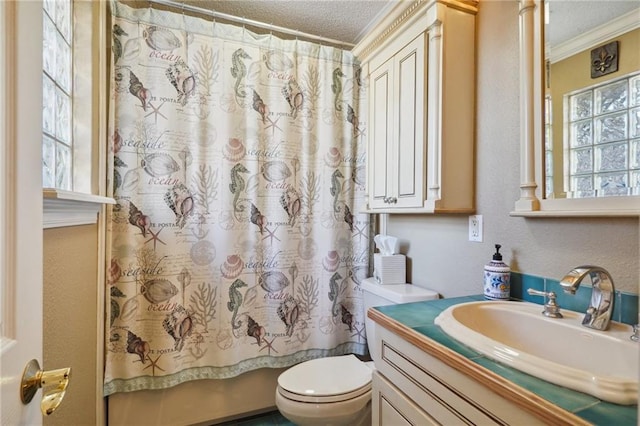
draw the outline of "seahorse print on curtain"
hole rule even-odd
[[[366,131],[366,81],[361,79],[359,63],[350,52],[306,42],[264,37],[241,28],[151,8],[138,9],[113,1],[109,136],[109,192],[117,202],[108,212],[108,253],[105,394],[146,389],[162,389],[195,379],[233,377],[247,371],[268,367],[284,367],[316,357],[366,352],[361,282],[367,275],[370,219],[363,211]]]

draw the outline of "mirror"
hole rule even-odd
[[[521,173],[520,196],[511,215],[531,216],[640,216],[640,18],[640,3],[625,1],[610,1],[520,0],[521,154]]]

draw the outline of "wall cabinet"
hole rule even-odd
[[[396,208],[421,208],[424,202],[423,195],[426,184],[425,180],[417,178],[425,169],[425,138],[424,134],[425,110],[425,65],[424,61],[425,43],[425,34],[422,33],[370,74],[369,80],[370,86],[370,110],[372,129],[368,151],[371,165],[371,174],[368,187],[369,207],[373,209]]]
[[[376,323],[374,334],[374,361],[376,369],[372,384],[372,426],[390,425],[472,424],[493,425],[522,424],[531,425],[546,424],[538,418],[464,374],[425,352],[411,343]]]
[[[363,62],[363,70],[369,81],[369,120],[367,176],[368,211],[384,213],[469,213],[474,211],[474,196],[475,36],[476,1],[431,1],[401,2],[372,34],[368,36],[353,51]]]

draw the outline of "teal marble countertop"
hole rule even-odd
[[[462,303],[485,300],[482,295],[470,296],[386,306],[373,308],[388,317],[440,344],[492,372],[533,393],[555,405],[595,425],[610,426],[636,426],[638,421],[638,406],[624,406],[602,401],[590,395],[559,386],[537,378],[494,361],[451,338],[439,327],[434,324],[434,320],[442,311],[451,306]]]

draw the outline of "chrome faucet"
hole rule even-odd
[[[583,279],[589,274],[592,284],[592,289],[591,300],[582,323],[584,326],[599,330],[605,330],[608,328],[613,310],[615,294],[614,284],[610,274],[602,267],[586,265],[577,267],[566,274],[564,278],[560,281],[560,285],[566,293],[575,294]]]

